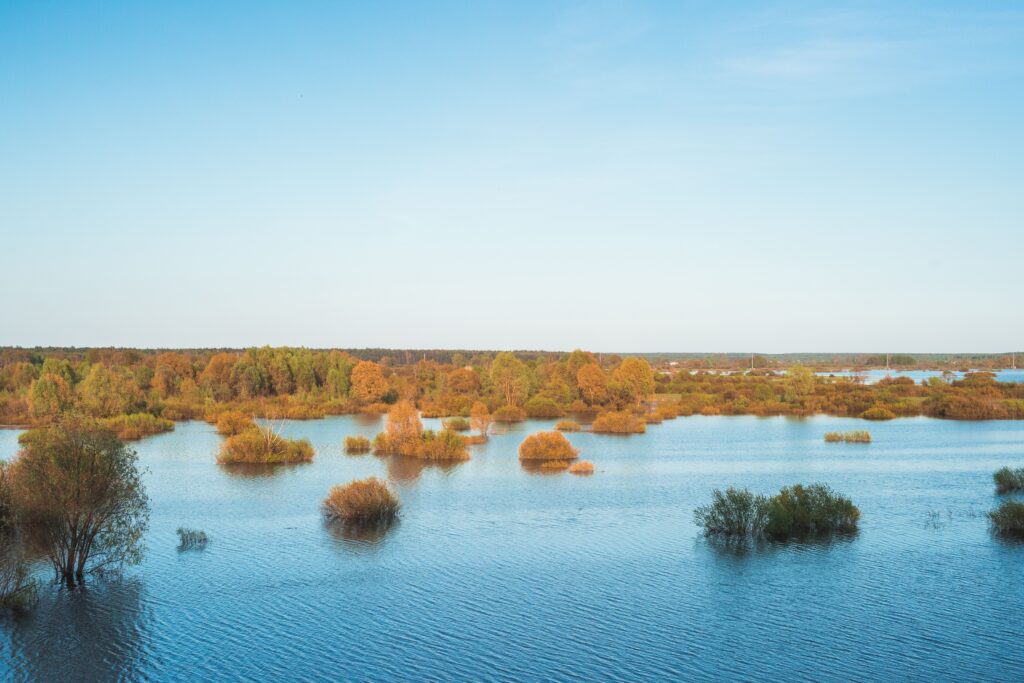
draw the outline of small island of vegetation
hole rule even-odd
[[[398,514],[400,507],[400,502],[397,496],[386,483],[374,476],[366,479],[353,481],[346,484],[332,487],[322,506],[324,514],[329,520],[337,520],[351,524],[378,524],[391,522]]]
[[[870,432],[863,430],[855,430],[857,431],[839,432],[827,432],[824,436],[824,441],[828,443],[871,443],[872,439]]]
[[[218,463],[227,465],[234,464],[280,464],[310,462],[314,456],[314,449],[307,439],[294,440],[283,437],[272,427],[252,424],[249,428],[225,439],[221,446],[217,459]]]
[[[997,494],[1003,494],[1015,492],[1024,491],[1024,467],[1016,468],[1003,467],[994,473],[993,477],[996,487]]]
[[[540,432],[530,435],[520,444],[518,452],[521,461],[566,461],[578,458],[579,450],[573,446],[565,436],[556,430],[548,432]]]
[[[745,489],[714,490],[712,494],[712,502],[695,510],[694,519],[698,526],[702,527],[706,535],[737,538],[758,538],[763,536],[775,540],[837,532],[851,532],[856,530],[860,516],[858,508],[847,498],[837,494],[824,484],[803,485],[797,484],[780,490],[776,496],[768,497],[757,495]]]

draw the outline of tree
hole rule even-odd
[[[361,361],[353,369],[351,373],[351,395],[358,401],[365,404],[379,402],[388,390],[388,384],[383,374],[383,370],[378,364],[371,361]]]
[[[505,404],[516,406],[528,391],[528,378],[526,374],[526,366],[510,352],[504,352],[497,355],[491,365],[490,375],[495,386],[505,399]]]
[[[608,396],[607,379],[605,374],[597,363],[589,363],[579,368],[576,377],[577,386],[581,396],[585,402],[591,405],[596,405],[606,403]]]
[[[67,409],[73,403],[73,396],[68,383],[61,375],[46,373],[33,383],[29,397],[30,408],[32,416],[36,418],[45,418],[52,417]]]
[[[149,505],[138,468],[136,453],[93,419],[68,414],[50,426],[28,432],[23,438],[23,448],[11,466],[12,497],[20,520],[38,532],[57,576],[71,589],[84,583],[86,573],[136,563],[141,559],[143,535],[148,525]]]
[[[141,408],[144,402],[141,392],[130,376],[124,374],[123,369],[119,371],[111,370],[101,364],[94,364],[80,386],[83,406],[90,415],[97,417],[108,417],[133,412]]]
[[[479,431],[481,436],[486,437],[493,420],[493,419],[487,407],[484,403],[478,401],[473,404],[470,411],[470,421],[471,427]]]
[[[654,371],[646,360],[634,357],[624,359],[613,373],[613,379],[623,387],[629,397],[634,403],[636,408],[640,408],[641,402],[655,391]]]
[[[396,452],[404,454],[413,452],[419,443],[423,430],[423,426],[416,408],[409,401],[399,401],[389,411],[386,429],[389,445]]]

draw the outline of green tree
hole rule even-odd
[[[136,453],[93,419],[67,415],[48,427],[27,432],[23,438],[23,448],[12,465],[11,483],[18,519],[39,533],[57,577],[71,589],[83,583],[87,573],[137,563],[142,557],[142,538],[148,524],[149,506],[138,468]]]
[[[510,352],[504,352],[497,355],[491,365],[490,374],[491,380],[499,394],[503,396],[507,405],[515,406],[526,397],[529,386],[529,379],[526,366]]]

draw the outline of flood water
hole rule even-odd
[[[590,680],[1024,680],[1024,547],[992,537],[983,514],[997,503],[990,475],[1002,465],[1024,466],[1024,422],[958,422],[916,418],[871,424],[844,418],[690,417],[651,426],[645,435],[618,437],[583,432],[567,435],[598,468],[592,477],[534,474],[521,469],[515,451],[525,434],[551,425],[543,420],[520,424],[472,449],[473,460],[449,467],[422,467],[415,461],[343,455],[340,442],[348,434],[374,435],[382,423],[357,416],[284,424],[287,435],[309,437],[318,451],[313,463],[264,471],[227,470],[214,463],[220,438],[209,425],[195,421],[137,444],[153,509],[145,560],[117,580],[98,581],[73,594],[47,583],[32,615],[0,620],[0,671],[7,680],[460,680],[469,681]],[[768,494],[787,484],[819,481],[851,497],[863,513],[858,535],[830,542],[764,545],[741,552],[703,540],[691,517],[713,488],[737,484]],[[322,522],[319,506],[331,485],[370,475],[390,478],[403,500],[401,521],[383,536],[354,538]],[[181,525],[204,529],[212,540],[202,551],[178,552],[175,529]],[[874,444],[824,444],[824,431],[869,428]],[[14,455],[17,432],[0,430],[0,458]]]
[[[860,377],[867,384],[874,384],[888,377],[893,378],[907,377],[918,383],[933,377],[942,378],[944,372],[937,370],[895,370],[873,369],[862,371],[829,371],[816,373],[821,376],[850,377]],[[1003,369],[990,371],[998,382],[1019,383],[1024,382],[1024,369]],[[957,371],[950,373],[954,379],[962,379],[966,373]]]

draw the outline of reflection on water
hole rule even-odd
[[[464,461],[435,461],[414,457],[394,455],[379,457],[384,461],[388,479],[396,483],[408,484],[417,481],[425,470],[429,469],[437,471],[446,476],[452,474]]]
[[[984,514],[999,502],[990,475],[1001,466],[1024,466],[1024,422],[949,422],[918,418],[876,424],[841,418],[690,417],[650,426],[646,434],[615,438],[584,431],[565,435],[602,474],[596,477],[536,476],[518,460],[517,447],[527,434],[554,426],[554,419],[501,426],[466,462],[435,464],[412,458],[344,456],[341,443],[347,435],[373,436],[382,427],[379,417],[353,416],[281,424],[285,436],[308,438],[317,452],[313,463],[253,469],[217,466],[215,456],[221,439],[209,425],[195,421],[136,444],[153,504],[145,560],[121,581],[98,581],[78,595],[45,583],[38,610],[25,620],[0,620],[0,679],[29,680],[619,680],[1024,680],[1024,661],[1017,624],[1024,609],[1024,545],[992,535]],[[858,535],[803,542],[720,545],[707,541],[693,523],[693,508],[707,503],[712,489],[733,485],[768,495],[796,482],[825,482],[854,501],[863,513]],[[325,525],[320,507],[331,486],[370,476],[389,478],[402,499],[401,523],[386,529]],[[824,432],[870,429],[874,443],[854,449],[823,443]],[[200,553],[179,553],[177,527],[203,529],[213,541]],[[14,455],[17,433],[0,431],[0,458]],[[929,526],[929,510],[941,523]]]
[[[41,587],[39,604],[30,614],[4,624],[10,635],[0,650],[21,679],[45,681],[82,681],[135,680],[142,677],[147,665],[146,651],[148,638],[147,629],[152,617],[144,605],[142,580],[135,579],[120,581],[98,581],[88,588],[74,591],[48,586]]]
[[[326,520],[323,525],[330,535],[343,547],[349,550],[361,551],[382,541],[399,523],[398,518],[389,521],[371,522],[346,522],[338,520]]]
[[[219,465],[221,471],[230,477],[242,479],[254,479],[267,478],[285,474],[308,465],[310,463],[278,463],[274,464],[254,463],[228,463]]]

